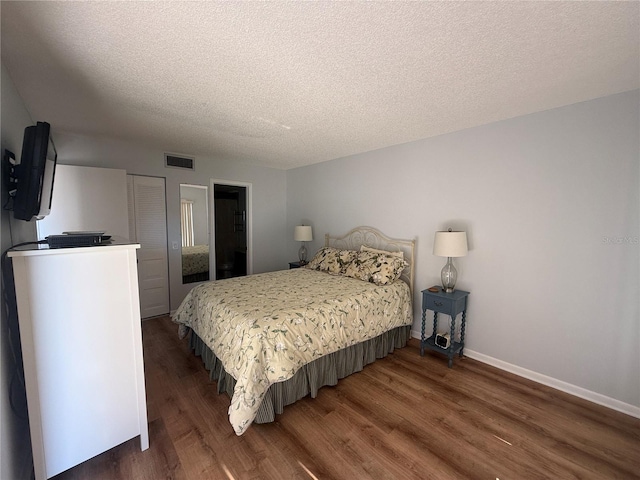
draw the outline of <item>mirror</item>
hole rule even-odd
[[[182,274],[183,284],[206,281],[210,279],[209,270],[209,242],[208,187],[199,185],[180,184],[181,218],[181,240]]]

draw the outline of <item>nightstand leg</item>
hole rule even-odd
[[[422,356],[424,356],[424,352],[425,334],[426,313],[427,312],[423,308],[422,315],[421,333],[420,354]]]
[[[437,329],[438,321],[437,316],[438,318],[438,313],[436,312],[434,312],[433,319],[433,330],[432,334],[434,337],[435,339],[435,335],[437,334]]]
[[[448,351],[448,368],[452,368],[454,352],[454,345],[455,325],[456,319],[452,315],[451,319],[450,336],[450,343]]]
[[[464,343],[465,337],[466,315],[466,311],[465,309],[462,313],[461,334],[461,348],[459,353],[459,357],[463,356]]]

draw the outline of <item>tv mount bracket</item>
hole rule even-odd
[[[17,170],[19,167],[15,159],[15,154],[5,148],[2,167],[3,171],[3,176],[8,193],[8,197],[2,208],[6,210],[12,210],[13,208],[12,201],[16,195],[18,179],[17,178]]]

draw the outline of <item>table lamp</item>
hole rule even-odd
[[[447,262],[441,272],[441,276],[442,286],[446,293],[450,293],[454,291],[455,286],[457,279],[457,271],[452,262],[452,258],[465,256],[468,252],[466,232],[455,232],[450,229],[447,231],[439,231],[435,233],[433,252],[434,255],[448,258]]]
[[[302,242],[302,244],[298,252],[299,261],[301,266],[307,263],[307,248],[306,250],[305,242],[313,240],[312,233],[312,226],[306,226],[302,225],[300,226],[296,226],[294,232],[294,240]]]

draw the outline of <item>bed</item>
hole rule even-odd
[[[194,246],[182,246],[182,267],[183,283],[189,283],[199,281],[205,281],[209,280],[209,245],[196,245]]]
[[[252,423],[270,423],[286,406],[308,395],[315,397],[321,386],[337,384],[338,380],[363,369],[366,365],[404,346],[410,338],[415,242],[390,238],[370,227],[359,227],[340,237],[325,236],[325,245],[304,268],[265,273],[204,283],[191,290],[171,319],[179,325],[179,336],[190,335],[190,346],[202,359],[219,392],[227,392],[231,398],[229,420],[236,434],[241,436]]]

